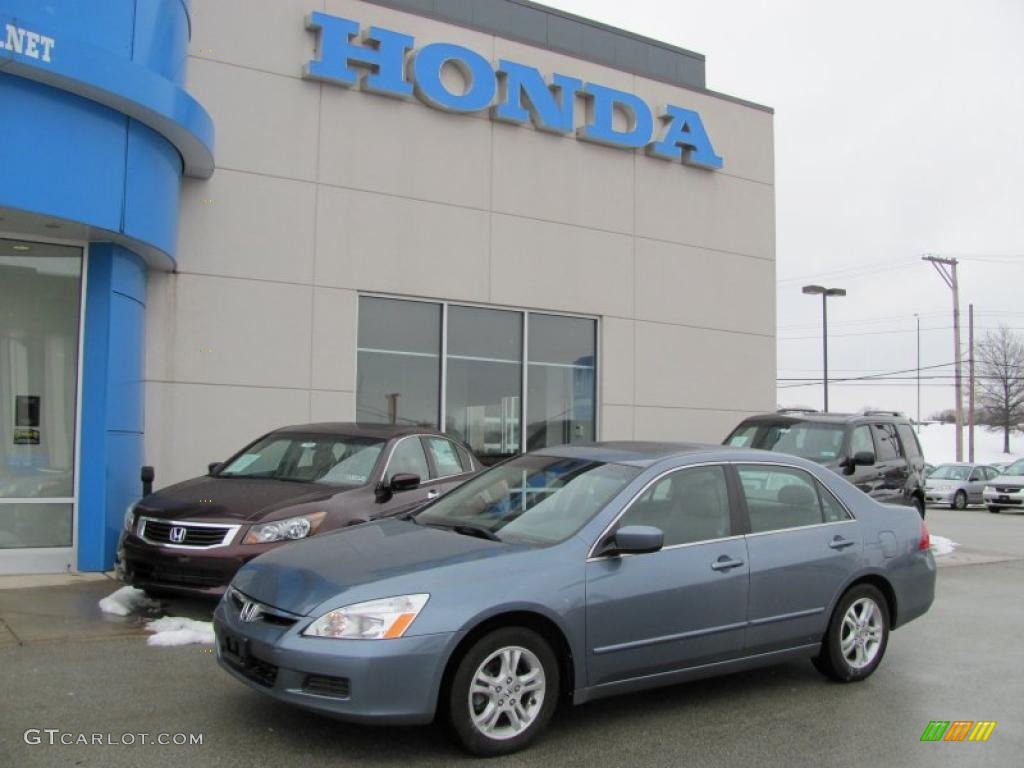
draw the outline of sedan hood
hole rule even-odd
[[[529,549],[527,545],[514,545],[419,525],[411,521],[392,518],[364,524],[341,531],[317,536],[272,550],[248,563],[235,576],[232,586],[255,600],[292,613],[306,615],[321,603],[359,585],[404,576],[416,576],[416,589],[422,589],[448,567],[496,557],[514,551]],[[443,578],[458,578],[445,572]]]
[[[290,482],[268,479],[200,477],[170,486],[144,498],[136,508],[141,514],[155,518],[221,521],[227,520],[256,521],[267,518],[273,511],[296,504],[330,499],[341,490],[311,483]]]

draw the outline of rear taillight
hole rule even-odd
[[[931,548],[930,539],[930,535],[926,524],[924,520],[921,520],[920,527],[920,538],[918,546],[918,551],[927,551]]]

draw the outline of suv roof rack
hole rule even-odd
[[[787,413],[820,413],[817,409],[810,408],[796,407],[790,408],[781,408],[777,409],[776,413],[782,414]]]
[[[882,416],[905,417],[903,412],[891,410],[865,410],[862,415],[867,416]]]

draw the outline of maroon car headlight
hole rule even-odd
[[[326,515],[323,511],[251,526],[243,540],[242,544],[260,544],[301,539],[313,535]]]

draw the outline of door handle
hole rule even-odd
[[[719,571],[726,571],[744,565],[744,561],[732,559],[727,556],[723,556],[711,564],[712,570]]]
[[[428,491],[427,498],[429,500],[431,500],[435,498],[439,495],[439,491],[435,489],[431,489],[433,490]]]
[[[846,547],[853,546],[855,542],[837,535],[836,537],[829,542],[828,546],[833,549],[837,550],[841,550]]]

